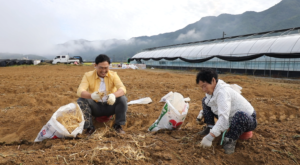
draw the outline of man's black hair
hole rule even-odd
[[[214,70],[210,69],[204,69],[200,71],[197,75],[196,79],[196,83],[199,84],[199,81],[206,82],[210,84],[211,84],[212,80],[212,78],[215,78],[216,82],[218,82],[218,75]]]
[[[101,54],[97,56],[95,60],[95,61],[96,66],[97,64],[107,61],[110,65],[111,61],[110,63],[110,59],[107,55],[103,54]]]

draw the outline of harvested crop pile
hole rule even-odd
[[[82,114],[80,109],[78,105],[78,104],[74,103],[76,104],[76,110],[72,112],[64,112],[62,115],[62,116],[57,117],[57,121],[61,123],[68,131],[71,134],[78,126],[79,128],[79,125],[82,121]]]

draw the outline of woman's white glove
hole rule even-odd
[[[212,146],[212,142],[214,139],[214,138],[209,132],[209,134],[205,136],[202,140],[200,144],[200,147],[206,148],[207,147],[211,147]]]
[[[99,101],[97,100],[101,100],[99,93],[100,92],[95,92],[91,94],[91,98],[94,100]]]
[[[116,99],[116,98],[114,94],[110,94],[108,95],[107,104],[112,105],[115,103]]]
[[[202,109],[199,113],[199,114],[196,119],[196,121],[199,125],[200,124],[203,117],[203,111]]]

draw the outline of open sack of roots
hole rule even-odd
[[[57,117],[57,121],[61,123],[68,131],[71,134],[79,125],[82,121],[82,113],[77,103],[76,105],[76,109],[73,111],[66,112],[62,112],[61,116]]]
[[[84,124],[84,119],[82,111],[79,106],[75,103],[71,103],[61,107],[55,112],[47,123],[42,128],[38,134],[35,140],[35,142],[39,142],[45,139],[68,138],[73,138],[77,136],[77,134],[81,134],[83,130]]]

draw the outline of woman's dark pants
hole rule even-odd
[[[225,137],[230,138],[234,140],[236,140],[245,132],[251,131],[255,129],[257,125],[256,116],[256,112],[255,109],[253,113],[251,116],[245,113],[246,112],[239,111],[233,116],[230,124],[230,128],[228,132],[226,132]],[[205,104],[205,101],[206,97],[204,97],[202,101],[203,113],[204,118],[204,122],[208,125],[215,125],[214,117],[218,118],[218,116],[213,113],[210,107]]]

